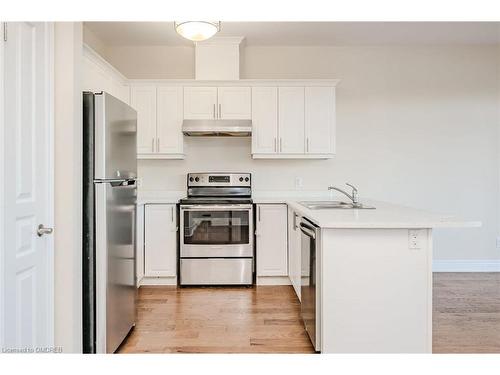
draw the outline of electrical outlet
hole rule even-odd
[[[300,177],[296,177],[295,180],[295,189],[297,190],[302,189],[303,185],[303,179]]]
[[[410,229],[408,232],[408,245],[409,249],[420,249],[424,246],[423,245],[422,241],[424,240],[424,231],[419,229]]]

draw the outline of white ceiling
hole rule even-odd
[[[440,45],[449,44],[500,44],[500,23],[496,22],[222,22],[222,29],[219,36],[245,36],[247,45],[323,45],[327,46],[342,45],[383,45],[426,44]],[[110,46],[131,45],[150,45],[189,46],[193,44],[175,33],[172,22],[86,22],[85,26],[94,32],[105,44]]]

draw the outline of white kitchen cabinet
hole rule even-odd
[[[176,155],[183,156],[183,135],[182,131],[183,113],[183,91],[182,87],[170,86],[157,86],[157,121],[156,125],[157,147],[157,153],[162,154]]]
[[[183,111],[183,94],[182,87],[176,86],[135,85],[131,87],[131,105],[137,112],[137,153],[139,159],[184,159],[183,148],[182,119]]]
[[[282,158],[305,159],[320,159],[331,158],[335,151],[335,86],[299,86],[275,88],[271,87],[255,86],[252,90],[252,157],[277,159]]]
[[[240,87],[236,86],[234,87],[218,87],[218,119],[251,119],[251,87]]]
[[[252,154],[277,154],[278,126],[278,91],[277,87],[252,87],[252,102]]]
[[[192,120],[197,119],[216,119],[217,115],[217,87],[184,87],[184,119]]]
[[[304,87],[279,87],[278,122],[279,136],[278,149],[280,153],[289,154],[304,154],[305,149],[304,111]]]
[[[335,88],[331,87],[305,87],[305,124],[306,154],[334,154],[335,112]]]
[[[144,211],[144,265],[146,277],[175,277],[177,273],[177,229],[176,206],[173,204],[146,204]]]
[[[258,204],[257,209],[256,234],[256,248],[257,276],[288,276],[288,269],[287,228],[287,206],[284,204]]]
[[[299,300],[301,300],[301,233],[299,228],[300,216],[292,209],[288,207],[288,242],[289,256],[288,260],[289,264],[289,277],[292,285]]]
[[[131,105],[137,112],[137,154],[152,154],[156,152],[156,86],[151,85],[132,86],[131,90]]]
[[[217,119],[251,119],[251,91],[250,87],[230,86],[232,87],[191,87],[189,86],[184,88],[184,119],[193,120],[204,119],[208,120]]]

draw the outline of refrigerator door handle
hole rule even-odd
[[[114,187],[119,186],[131,186],[136,185],[138,179],[134,178],[130,178],[132,179],[102,179],[94,180],[94,183],[102,184],[109,183],[110,185]]]

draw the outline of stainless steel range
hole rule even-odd
[[[251,196],[251,173],[188,173],[187,178],[187,198],[180,200],[180,285],[249,285],[253,283],[254,258],[253,233],[253,206]]]

